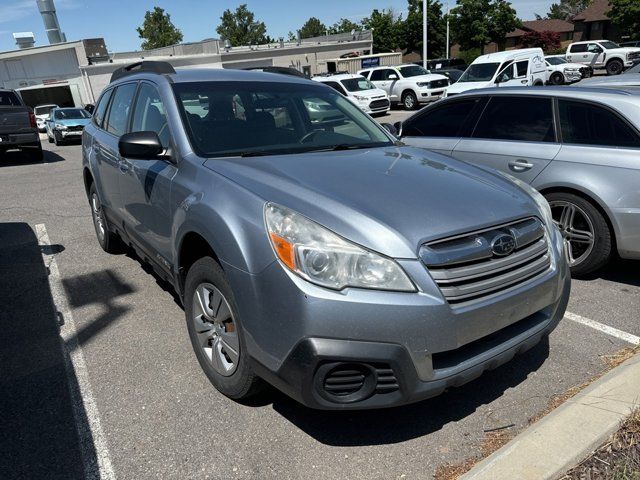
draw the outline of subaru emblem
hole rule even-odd
[[[515,250],[516,246],[515,238],[511,235],[507,234],[500,234],[493,239],[491,243],[491,248],[494,255],[499,256],[506,256],[510,254]]]

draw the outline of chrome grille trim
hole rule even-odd
[[[532,280],[547,272],[551,266],[551,254],[545,229],[541,221],[534,216],[503,225],[428,243],[421,248],[420,257],[447,301],[456,306],[478,301]],[[491,239],[508,233],[515,239],[516,248],[510,255],[499,257],[491,251]]]

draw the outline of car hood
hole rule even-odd
[[[569,68],[576,69],[580,69],[585,67],[585,65],[584,64],[574,63],[563,63],[565,64],[555,65],[550,66],[552,67],[556,67],[557,69],[561,69],[563,70]]]
[[[368,98],[381,97],[386,97],[387,95],[386,91],[376,88],[377,89],[361,90],[363,91],[348,92],[352,95],[355,95],[364,97]]]
[[[493,86],[490,82],[484,82],[486,81],[478,82],[462,82],[462,83],[458,81],[454,84],[448,87],[447,92],[449,94],[454,93],[462,93],[471,90],[476,89],[485,88]]]
[[[629,53],[640,52],[640,48],[636,47],[619,47],[621,48],[609,49],[605,51],[608,53],[615,53],[624,54]]]
[[[448,77],[445,76],[440,74],[424,74],[426,75],[422,75],[405,78],[408,80],[419,82],[426,82],[440,80],[448,80]]]
[[[424,242],[467,232],[538,214],[537,206],[531,197],[506,178],[445,156],[412,147],[387,147],[374,149],[245,158],[211,159],[205,161],[205,166],[235,182],[265,200],[286,206],[329,228],[340,235],[373,250],[395,258],[415,258],[420,245]]]

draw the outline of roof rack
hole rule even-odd
[[[138,73],[174,74],[176,73],[174,68],[170,63],[161,61],[141,61],[119,68],[113,72],[110,82],[113,82],[126,76]]]

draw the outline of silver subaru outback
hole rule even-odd
[[[469,381],[538,343],[554,329],[564,314],[570,290],[570,277],[562,240],[545,199],[528,185],[438,154],[404,146],[357,107],[329,87],[303,79],[275,74],[212,69],[175,71],[169,64],[145,62],[116,71],[82,137],[84,179],[99,244],[109,253],[126,244],[154,267],[158,275],[172,283],[184,304],[188,331],[199,363],[214,386],[230,398],[243,399],[257,392],[263,379],[310,407],[325,409],[357,409],[386,407],[418,401]]]

